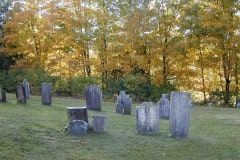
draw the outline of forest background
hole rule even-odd
[[[104,98],[114,97],[121,90],[125,90],[137,101],[156,101],[160,99],[162,93],[168,93],[173,90],[188,91],[192,93],[194,102],[204,104],[210,102],[215,105],[234,108],[239,97],[240,41],[240,0],[234,0],[113,0],[70,0],[66,1],[56,0],[0,0],[0,85],[9,92],[13,92],[17,83],[26,78],[30,83],[33,94],[39,94],[41,82],[51,82],[54,86],[54,93],[59,96],[66,96],[83,97],[86,85],[93,84],[102,86]]]

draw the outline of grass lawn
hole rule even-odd
[[[89,119],[90,123],[93,115],[105,115],[107,118],[107,132],[104,134],[90,133],[85,136],[75,136],[67,135],[64,128],[68,123],[66,107],[73,106],[85,106],[85,101],[76,99],[66,98],[54,98],[51,106],[42,106],[40,97],[32,96],[26,105],[17,104],[15,95],[7,94],[8,103],[0,103],[0,160],[122,160],[194,160],[240,160],[240,109],[236,109],[216,108],[210,109],[206,107],[194,107],[191,111],[191,116],[190,137],[186,139],[168,138],[168,120],[160,120],[160,126],[161,134],[149,136],[137,135],[135,131],[135,106],[138,104],[133,104],[132,115],[121,115],[115,113],[115,103],[109,102],[103,102],[102,108],[102,112],[88,111]]]

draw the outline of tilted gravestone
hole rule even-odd
[[[86,91],[86,100],[87,108],[90,110],[101,111],[102,103],[102,92],[99,86],[91,85],[92,86],[87,86]]]
[[[0,102],[6,102],[7,101],[6,94],[5,90],[0,87]]]
[[[21,83],[19,83],[18,85],[17,83],[16,90],[16,95],[17,103],[26,104],[27,102],[26,94],[25,89]]]
[[[67,113],[69,122],[72,122],[74,120],[82,120],[86,122],[87,124],[88,122],[88,118],[87,107],[67,107]]]
[[[52,103],[52,83],[42,83],[41,99],[41,104],[44,105],[51,105]]]
[[[81,135],[86,135],[88,130],[88,123],[84,122],[86,121],[80,120],[73,120],[71,123],[70,121],[68,126],[67,129],[68,134],[80,136]]]
[[[29,83],[25,78],[22,83],[22,85],[25,89],[26,98],[30,98],[30,88]]]
[[[93,130],[93,132],[103,133],[106,132],[106,117],[104,116],[93,116],[93,118],[91,126]]]
[[[129,95],[126,95],[125,91],[120,91],[119,95],[117,97],[116,112],[117,113],[129,115],[131,115],[132,102],[132,98],[129,97]]]
[[[160,132],[160,125],[159,112],[159,108],[156,106],[152,106],[154,105],[150,102],[144,102],[139,106],[137,106],[136,111],[136,130],[138,134],[159,134]]]
[[[170,101],[168,99],[168,94],[162,94],[162,96],[159,102],[158,101],[159,113],[160,119],[169,119],[170,109]]]
[[[186,92],[182,92],[172,91],[170,97],[170,110],[169,129],[169,134],[171,137],[186,138],[189,136],[190,120],[191,99],[191,93]]]

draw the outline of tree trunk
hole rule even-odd
[[[202,85],[202,91],[204,95],[204,104],[206,104],[207,103],[206,94],[205,77],[204,76],[204,69],[205,68],[201,67],[201,71]],[[203,57],[201,49],[199,50],[200,60],[200,64],[203,60]],[[199,45],[200,48],[200,43]],[[200,40],[198,41],[200,42]]]
[[[163,84],[165,84],[166,86],[167,82],[167,60],[166,51],[165,48],[162,56],[163,60]]]
[[[231,65],[228,54],[226,53],[225,53],[222,58],[223,60],[223,68],[224,72],[225,86],[224,101],[224,105],[227,105],[225,106],[229,105],[230,97],[230,86],[231,82],[230,77],[231,66],[229,65]]]
[[[206,91],[205,87],[206,89],[205,84],[204,71],[203,67],[201,70],[202,82],[202,88],[203,86],[202,90],[203,88],[204,100],[204,104],[208,103],[207,102],[206,95]]]
[[[237,107],[238,96],[239,92],[238,81],[238,64],[236,63],[238,63],[236,60],[235,65],[235,87],[236,85],[235,89],[236,103],[235,107],[236,106]]]

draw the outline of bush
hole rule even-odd
[[[58,78],[57,77],[53,77],[47,74],[44,70],[39,68],[40,69],[28,71],[29,70],[13,70],[7,73],[1,73],[0,76],[0,85],[8,92],[15,92],[15,88],[17,84],[21,82],[25,79],[27,79],[30,84],[32,94],[39,95],[40,93],[41,86],[42,82],[47,82],[52,83],[54,84]]]
[[[125,85],[123,81],[124,80],[120,78],[120,79],[109,78],[105,80],[106,85],[105,86],[103,89],[103,95],[104,97],[102,98],[109,100],[114,100],[115,96],[113,95],[117,95],[121,90],[125,90],[126,89]]]
[[[80,98],[85,98],[85,92],[86,86],[91,85],[100,85],[100,80],[96,77],[85,77],[81,76],[77,77],[72,77],[65,79],[61,79],[58,77],[51,76],[42,69],[38,68],[39,69],[34,69],[30,71],[22,70],[15,70],[8,73],[8,74],[4,73],[0,73],[0,85],[8,92],[15,92],[15,88],[18,82],[22,82],[25,78],[29,81],[32,93],[32,94],[36,95],[40,95],[41,88],[41,84],[44,82],[53,83],[53,92],[58,96],[68,96]],[[122,90],[123,90],[132,97],[134,101],[140,102],[147,101],[158,101],[163,93],[168,93],[176,88],[172,84],[161,85],[158,87],[153,85],[150,79],[145,77],[141,75],[134,75],[130,74],[126,75],[122,78],[117,79],[111,78],[106,79],[105,84],[103,89],[102,87],[103,93],[103,98],[106,100],[116,100],[114,95],[118,94]]]
[[[65,80],[58,80],[55,86],[54,87],[54,92],[59,96],[69,96],[76,97],[81,98],[79,97],[84,97],[85,93],[85,90],[86,86],[91,85],[98,85],[98,79],[95,77],[84,77],[78,76],[80,77],[71,77]]]
[[[126,87],[126,92],[128,92],[132,96],[135,101],[158,101],[163,93],[167,94],[171,92],[170,91],[176,90],[174,85],[173,87],[173,85],[169,83],[165,85],[160,85],[159,87],[155,86],[151,83],[151,80],[140,75],[128,75],[124,77],[124,84]]]

